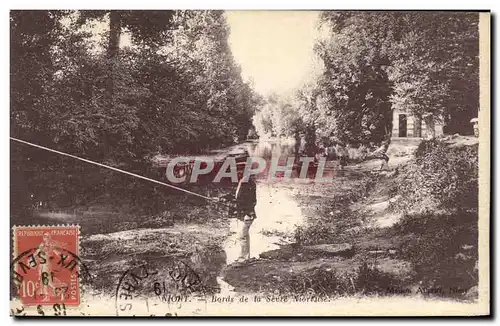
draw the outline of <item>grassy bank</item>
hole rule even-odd
[[[430,288],[440,287],[459,290],[447,294],[461,298],[460,288],[469,292],[474,298],[478,281],[478,145],[473,137],[450,137],[422,142],[415,153],[415,159],[401,169],[392,192],[397,198],[390,209],[402,212],[404,218],[392,229],[393,233],[409,237],[401,246],[400,256],[413,264],[415,273],[413,281]]]
[[[243,267],[231,267],[226,270],[226,281],[241,291],[260,291],[279,294],[340,295],[368,294],[382,296],[417,294],[467,300],[477,298],[477,201],[473,201],[477,193],[477,145],[458,139],[449,138],[440,140],[425,141],[419,145],[414,154],[408,153],[406,157],[397,156],[405,163],[388,172],[374,173],[349,168],[330,185],[297,185],[297,199],[303,213],[307,218],[306,223],[296,228],[293,244],[261,255],[261,259]],[[351,248],[347,254],[333,254],[327,251],[309,250],[320,244],[346,244]]]

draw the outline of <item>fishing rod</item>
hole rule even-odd
[[[150,178],[134,173],[114,167],[77,156],[33,143],[13,137],[10,137],[11,140],[23,144],[57,154],[68,157],[94,165],[128,175],[164,186],[172,189],[186,193],[190,195],[198,197],[219,205],[231,208],[233,209],[234,207],[226,202],[222,201],[218,198],[205,196],[195,192],[179,187]],[[348,174],[353,174],[354,171],[359,172],[355,170],[351,171],[348,171],[352,169],[348,169],[344,170],[341,170],[344,175],[346,171]],[[239,192],[240,184],[238,186],[237,193]]]
[[[222,202],[217,198],[205,196],[186,189],[169,184],[150,178],[134,173],[117,168],[97,162],[74,155],[56,150],[13,137],[10,137],[11,140],[27,145],[44,150],[61,155],[68,157],[111,170],[145,180],[167,187],[204,199],[223,206],[233,207]]]

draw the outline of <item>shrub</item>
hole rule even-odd
[[[441,140],[434,140],[424,141],[420,144],[415,153],[415,159],[404,167],[399,175],[396,185],[396,193],[402,196],[400,201],[396,202],[395,207],[404,211],[419,211],[429,209],[442,208],[456,210],[477,210],[478,204],[478,145],[470,146],[452,147]]]
[[[295,274],[288,274],[280,275],[280,282],[276,283],[276,287],[273,290],[283,295],[321,295],[325,296],[334,295],[340,295],[352,292],[352,288],[349,283],[347,277],[338,273],[334,270],[328,271],[318,268],[307,270],[307,273]]]
[[[356,288],[356,291],[365,294],[387,294],[387,289],[394,287],[400,287],[402,284],[402,282],[392,275],[381,270],[376,267],[377,266],[370,265],[366,262],[363,262],[357,270],[355,278],[354,277],[353,282]]]
[[[401,282],[391,275],[382,271],[376,267],[363,262],[354,272],[340,272],[336,269],[328,270],[321,268],[312,268],[297,274],[291,274],[287,273],[279,275],[279,282],[276,282],[275,276],[270,276],[269,285],[266,290],[272,293],[277,293],[281,295],[294,295],[337,296],[358,294],[373,295],[386,295],[388,288],[401,286]]]
[[[421,282],[425,287],[442,287],[446,288],[455,287],[468,289],[477,284],[477,271],[474,266],[478,258],[477,245],[477,214],[473,213],[460,212],[452,214],[422,214],[406,216],[394,227],[396,232],[401,235],[412,234],[402,245],[401,250],[403,258],[411,262],[416,272],[415,281]]]

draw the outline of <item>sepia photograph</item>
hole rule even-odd
[[[10,233],[9,316],[149,317],[264,316],[490,316],[490,11],[246,10],[84,10],[11,10],[9,14],[10,46]]]

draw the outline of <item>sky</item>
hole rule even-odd
[[[311,79],[314,74],[318,69],[318,63],[314,56],[313,47],[315,40],[318,36],[317,27],[319,12],[311,11],[228,11],[226,13],[230,31],[229,41],[234,58],[241,67],[244,80],[253,80],[255,90],[262,95],[267,95],[271,93],[288,94],[297,88],[304,82]]]
[[[229,43],[236,62],[241,66],[243,79],[247,81],[252,81],[254,89],[263,96],[273,93],[280,95],[289,95],[305,82],[313,80],[315,75],[321,70],[319,61],[314,55],[313,48],[315,41],[319,36],[317,25],[319,17],[319,11],[226,11],[227,21],[230,28]],[[108,22],[94,22],[87,25],[86,29],[94,34],[94,41],[98,41],[101,37],[100,33],[108,28]],[[120,40],[121,48],[131,44],[130,34],[122,32]]]

